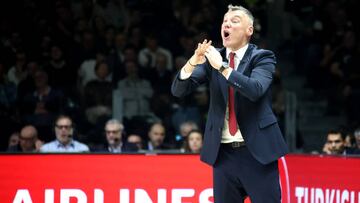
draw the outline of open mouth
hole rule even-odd
[[[229,37],[230,33],[228,31],[224,31],[224,37],[227,38]]]

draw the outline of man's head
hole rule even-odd
[[[23,127],[20,133],[19,139],[19,143],[21,148],[23,152],[33,152],[36,150],[36,146],[35,144],[37,140],[38,137],[36,128],[30,125]]]
[[[183,138],[184,138],[188,135],[190,131],[194,130],[198,130],[198,128],[197,124],[191,121],[189,121],[182,123],[180,126],[180,133]]]
[[[110,73],[110,71],[108,65],[105,61],[100,61],[102,62],[98,62],[95,67],[95,72],[97,77],[101,80],[105,80],[108,76]]]
[[[34,75],[35,85],[38,88],[43,88],[48,86],[48,74],[43,70],[37,70]]]
[[[142,139],[140,135],[134,134],[130,134],[127,139],[127,142],[130,143],[137,144],[135,145],[139,148],[137,149],[141,149],[143,148],[142,143]]]
[[[251,13],[245,8],[241,6],[237,6],[229,5],[227,13],[224,16],[223,22],[221,28],[221,33],[223,44],[223,46],[228,48],[234,51],[242,47],[248,43],[253,33],[253,26],[254,18]]]
[[[341,154],[344,152],[345,146],[345,137],[343,133],[341,131],[337,130],[332,130],[328,132],[327,137],[326,143],[331,154]]]
[[[115,146],[121,143],[122,139],[122,135],[124,128],[123,124],[119,121],[116,119],[112,119],[108,121],[107,122],[105,126],[105,130],[107,142],[109,146]]]
[[[55,122],[55,131],[56,139],[61,143],[65,145],[70,143],[72,141],[73,133],[73,125],[72,120],[70,117],[63,115],[62,115],[58,117]]]
[[[125,64],[125,70],[128,76],[129,77],[133,78],[138,76],[138,66],[136,62],[134,61],[126,61]]]
[[[165,137],[165,127],[160,123],[156,123],[152,125],[148,133],[148,134],[150,141],[155,148],[158,147],[163,144]]]

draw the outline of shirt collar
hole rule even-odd
[[[109,152],[121,152],[122,150],[122,144],[123,146],[122,142],[120,143],[119,144],[115,146],[110,146],[109,144],[108,148]]]
[[[74,144],[73,140],[69,141],[71,142],[69,143],[66,145],[65,145],[60,142],[58,141],[60,140],[56,140],[55,143],[56,143],[56,147],[61,148],[73,147],[73,149],[75,145]]]
[[[246,45],[239,49],[235,51],[233,52],[235,52],[235,56],[237,59],[242,60],[243,56],[244,56],[246,51],[248,48],[249,44],[246,44]],[[229,55],[231,51],[232,52],[229,48],[226,48],[226,53],[227,59],[229,59]]]

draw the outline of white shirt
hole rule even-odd
[[[153,90],[149,81],[142,79],[133,80],[128,78],[124,78],[118,82],[118,88],[121,92],[123,101],[123,114],[126,118],[130,119],[134,116],[149,115],[151,112],[150,105],[149,101],[153,94]]]
[[[241,142],[245,141],[244,140],[239,128],[238,124],[237,127],[237,131],[235,135],[233,136],[230,134],[229,129],[229,111],[228,104],[227,102],[226,113],[225,112],[224,126],[222,132],[221,144],[222,143]],[[230,77],[231,73],[237,69],[239,64],[243,57],[248,47],[248,43],[247,45],[235,51],[234,62],[234,70],[229,71],[229,74],[225,76],[227,80]],[[227,49],[226,50],[226,55],[229,62],[230,62],[230,58],[229,57],[231,50]]]
[[[40,148],[40,152],[61,153],[74,153],[85,152],[89,152],[89,150],[88,146],[84,144],[74,140],[72,140],[69,144],[65,145],[56,140],[53,141],[45,144]]]

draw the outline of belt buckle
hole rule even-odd
[[[242,146],[244,144],[241,142],[232,142],[231,144],[232,148],[238,148]]]

